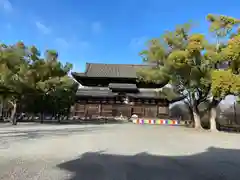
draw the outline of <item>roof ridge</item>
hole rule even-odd
[[[87,74],[88,71],[90,66],[90,63],[86,63],[85,67],[85,71],[84,74]]]

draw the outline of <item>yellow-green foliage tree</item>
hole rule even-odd
[[[190,25],[186,23],[185,25],[177,27],[174,31],[170,32],[166,32],[161,38],[150,41],[150,45],[142,54],[144,62],[150,64],[154,64],[153,68],[145,69],[145,71],[141,72],[142,77],[146,80],[163,81],[167,81],[174,87],[176,92],[182,96],[186,97],[184,101],[188,106],[190,110],[195,123],[195,128],[201,128],[200,114],[198,108],[199,104],[207,99],[210,88],[209,74],[209,72],[205,65],[204,59],[202,55],[202,52],[207,44],[207,42],[202,34],[190,34]]]
[[[235,28],[240,22],[240,21],[234,18],[226,16],[208,15],[207,19],[210,23],[210,32],[214,34],[216,38],[216,43],[209,43],[203,34],[193,34],[189,31],[190,27],[189,24],[178,27],[172,32],[167,32],[160,38],[152,40],[150,44],[142,54],[144,62],[150,64],[154,64],[153,68],[149,68],[142,72],[143,79],[157,81],[169,81],[179,94],[186,96],[185,101],[191,111],[195,124],[196,129],[201,127],[199,108],[200,103],[205,102],[209,102],[210,122],[211,130],[216,131],[216,106],[229,94],[239,95],[239,77],[240,47],[240,40],[239,33],[233,33]],[[223,63],[227,63],[228,67],[224,69],[219,69]],[[230,37],[229,41],[226,43],[225,39]]]
[[[208,47],[208,48],[205,54],[205,58],[211,68],[211,90],[210,95],[211,93],[210,114],[210,128],[213,132],[217,130],[216,125],[216,108],[219,103],[228,95],[239,95],[240,89],[239,73],[240,61],[240,35],[237,29],[239,24],[240,24],[240,20],[232,17],[221,15],[216,15],[208,14],[207,19],[210,23],[210,32],[214,34],[216,38],[216,43]],[[218,68],[224,63],[228,66],[223,69]]]

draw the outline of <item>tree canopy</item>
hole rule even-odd
[[[71,63],[62,64],[58,59],[58,53],[53,50],[48,50],[45,52],[45,56],[42,56],[38,49],[34,46],[27,47],[23,42],[19,42],[13,45],[8,45],[2,44],[0,47],[0,89],[2,102],[6,101],[12,105],[12,119],[13,121],[18,104],[23,105],[20,108],[36,113],[47,111],[50,113],[59,113],[59,111],[65,111],[62,109],[67,109],[73,102],[74,94],[77,89],[77,85],[68,74],[72,68]],[[18,103],[20,102],[25,102],[25,103]]]
[[[155,91],[172,102],[183,100],[189,109],[196,128],[201,128],[201,119],[199,109],[201,103],[208,104],[206,110],[210,115],[211,130],[216,130],[216,106],[228,95],[234,95],[240,97],[240,19],[223,15],[208,14],[205,19],[209,24],[209,34],[215,38],[215,42],[209,41],[206,34],[197,33],[192,31],[193,26],[189,23],[178,26],[172,31],[167,31],[159,37],[151,39],[147,42],[146,47],[140,54],[144,63],[149,64],[149,68],[139,69],[138,75],[140,80],[159,84],[159,89]],[[74,96],[78,86],[75,82],[69,75],[72,68],[71,63],[62,64],[59,60],[59,54],[54,50],[48,50],[43,54],[34,46],[27,46],[22,42],[18,42],[12,45],[0,44],[0,91],[1,105],[5,102],[12,106],[12,119],[14,123],[15,114],[18,109],[39,113],[63,114],[67,112],[74,100]],[[163,85],[170,85],[163,87]]]
[[[211,127],[212,131],[216,129],[216,107],[228,94],[239,95],[240,89],[239,67],[240,57],[240,32],[235,28],[239,25],[240,20],[231,17],[220,15],[215,15],[209,14],[207,16],[207,20],[210,24],[208,31],[216,37],[216,43],[211,43],[204,34],[196,33],[192,33],[191,28],[192,28],[191,24],[185,24],[178,26],[172,31],[168,31],[158,38],[155,38],[149,41],[145,50],[140,53],[144,63],[152,64],[152,67],[144,70],[139,70],[139,77],[144,80],[158,82],[166,81],[174,87],[175,91],[181,95],[187,97],[183,100],[188,106],[192,114],[196,129],[201,127],[199,108],[199,105],[204,102],[209,102],[209,107]],[[226,68],[220,68],[225,64]]]

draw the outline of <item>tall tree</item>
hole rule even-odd
[[[168,81],[176,90],[176,92],[180,93],[184,97],[186,97],[184,101],[188,106],[190,110],[195,123],[195,128],[201,128],[200,115],[198,107],[201,102],[205,101],[208,95],[209,86],[209,82],[203,80],[209,75],[204,65],[204,59],[203,61],[202,51],[204,50],[207,43],[203,35],[199,34],[190,34],[190,25],[185,23],[184,25],[177,27],[174,31],[170,32],[166,32],[161,38],[152,40],[151,39],[150,44],[146,50],[142,52],[144,62],[146,62],[150,64],[154,64],[153,68],[146,69],[144,72],[141,72],[144,79],[156,81]]]
[[[17,108],[17,104],[19,100],[23,97],[25,92],[30,92],[32,89],[31,84],[30,86],[29,81],[30,83],[32,78],[31,73],[28,68],[28,62],[25,55],[25,46],[22,42],[18,42],[17,44],[9,46],[3,45],[1,47],[0,51],[0,55],[1,81],[0,80],[1,85],[5,90],[2,94],[8,101],[12,106],[11,120],[14,125],[16,124],[16,120],[15,115]]]
[[[35,80],[36,88],[40,93],[40,97],[39,95],[41,101],[49,104],[48,113],[56,114],[63,113],[63,109],[69,108],[73,102],[73,98],[77,89],[77,85],[68,75],[71,69],[72,69],[72,65],[67,62],[64,66],[58,59],[58,53],[53,50],[48,50],[45,54],[45,59],[40,59],[34,62],[33,65],[35,72],[36,82]],[[42,103],[40,104],[43,106],[39,106],[42,114],[46,108],[46,104]]]
[[[58,113],[69,107],[73,101],[74,95],[77,88],[77,85],[68,75],[73,65],[66,63],[64,66],[58,59],[58,52],[51,50],[47,51],[44,58],[42,58],[39,51],[35,46],[27,47],[21,42],[14,45],[2,45],[0,48],[0,68],[1,72],[0,77],[0,95],[6,99],[12,106],[12,116],[11,114],[12,123],[16,124],[15,114],[17,110],[17,105],[21,103],[21,108],[30,109],[35,112],[44,112],[48,111]],[[32,104],[33,100],[35,104]]]
[[[216,108],[218,105],[227,95],[232,94],[236,95],[239,94],[239,73],[238,69],[240,64],[239,48],[240,48],[238,31],[236,31],[237,26],[240,24],[240,20],[232,17],[222,15],[218,15],[208,14],[207,19],[210,23],[210,31],[216,38],[216,43],[208,47],[208,48],[205,54],[205,57],[208,63],[211,68],[211,92],[210,115],[210,128],[213,132],[217,130],[216,125],[216,115],[217,117]],[[223,64],[228,65],[224,69],[220,69]],[[229,39],[228,42],[225,40]]]
[[[160,81],[168,79],[180,94],[186,95],[185,103],[188,105],[194,120],[196,129],[200,127],[200,116],[198,107],[201,102],[206,102],[210,99],[209,105],[211,130],[216,131],[216,106],[229,94],[239,95],[239,74],[238,70],[240,61],[239,54],[239,31],[234,32],[234,28],[240,24],[240,20],[231,17],[219,15],[214,15],[208,14],[207,19],[210,23],[210,32],[213,33],[216,38],[216,43],[209,43],[203,35],[199,34],[190,34],[190,25],[185,25],[181,27],[177,27],[174,31],[165,33],[163,38],[151,41],[152,42],[146,51],[142,52],[144,56],[143,60],[148,63],[153,63],[155,64],[154,68],[146,70],[144,72],[146,79],[156,80]],[[229,65],[224,70],[220,69],[224,63]],[[225,41],[229,38],[231,39],[227,42]]]

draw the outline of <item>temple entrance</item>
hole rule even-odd
[[[87,118],[95,116],[98,117],[103,117],[112,118],[122,116],[129,118],[133,115],[136,115],[140,118],[155,118],[164,116],[168,116],[168,110],[169,102],[164,93],[156,93],[156,88],[158,89],[167,84],[162,84],[150,82],[146,82],[138,79],[137,70],[144,68],[149,68],[149,65],[119,64],[115,64],[87,63],[85,72],[79,73],[72,73],[72,76],[83,86],[76,91],[75,107],[71,109],[73,115],[79,117]]]
[[[139,117],[144,117],[144,107],[140,105],[134,105],[132,108],[132,116],[134,114],[138,116]]]
[[[100,108],[101,108],[99,104],[90,104],[86,106],[85,115],[85,117],[95,117],[100,116],[101,111]]]
[[[127,118],[131,117],[132,113],[132,107],[129,105],[124,104],[122,105],[114,105],[113,110],[113,111],[114,116],[118,116],[129,117]]]
[[[118,104],[113,101],[114,102],[104,103],[99,102],[99,104],[84,104],[76,103],[74,108],[73,109],[73,116],[82,117],[80,118],[92,117],[96,117],[100,116],[107,117],[117,117],[122,116],[126,118],[130,118],[133,114],[137,115],[139,117],[160,117],[158,116],[164,117],[168,115],[168,107],[163,105],[147,104],[131,103],[133,104]]]

